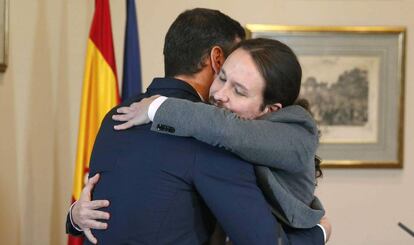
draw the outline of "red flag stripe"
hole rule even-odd
[[[95,8],[95,12],[92,25],[90,33],[90,39],[94,42],[95,46],[99,49],[105,59],[114,72],[117,80],[117,75],[116,66],[112,36],[112,30],[109,0],[95,0],[96,7]]]

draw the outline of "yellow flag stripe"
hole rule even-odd
[[[89,38],[88,43],[84,77],[79,127],[78,136],[77,152],[73,192],[73,198],[78,201],[84,182],[84,170],[89,167],[89,162],[94,142],[102,120],[108,111],[118,104],[119,99],[116,76],[114,72],[94,43]]]

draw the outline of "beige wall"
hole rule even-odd
[[[29,245],[65,244],[64,225],[65,214],[69,204],[74,164],[81,88],[86,43],[93,10],[93,1],[75,0],[10,0],[10,53],[9,66],[5,74],[0,74],[0,197],[0,235],[2,244],[25,244]],[[412,244],[413,239],[399,229],[396,224],[400,220],[414,227],[414,154],[412,150],[414,146],[413,127],[406,127],[414,123],[414,103],[413,66],[414,48],[412,31],[414,27],[414,1],[410,0],[292,0],[288,1],[274,0],[239,1],[233,0],[224,1],[154,0],[149,1],[137,0],[142,55],[144,84],[148,85],[152,77],[162,75],[162,49],[163,37],[169,25],[181,10],[199,6],[219,9],[237,19],[243,24],[256,23],[302,25],[402,25],[408,27],[406,89],[405,166],[403,170],[326,170],[318,191],[325,204],[334,227],[334,232],[330,244]],[[117,58],[120,77],[124,26],[124,0],[112,0],[111,7]]]

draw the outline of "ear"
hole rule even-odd
[[[282,108],[282,104],[280,103],[275,103],[273,104],[267,105],[265,109],[266,114],[267,113],[274,112]]]
[[[217,46],[215,46],[211,49],[210,56],[212,66],[212,70],[213,68],[215,74],[218,74],[225,60],[224,53],[221,47]]]

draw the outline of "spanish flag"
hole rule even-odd
[[[109,0],[95,0],[95,11],[88,41],[83,86],[77,147],[77,153],[75,171],[72,197],[73,201],[77,200],[80,196],[89,168],[89,162],[94,142],[102,120],[108,111],[118,104],[120,100],[118,88],[116,67],[113,43],[110,11]],[[69,236],[68,245],[83,244],[81,239]]]

